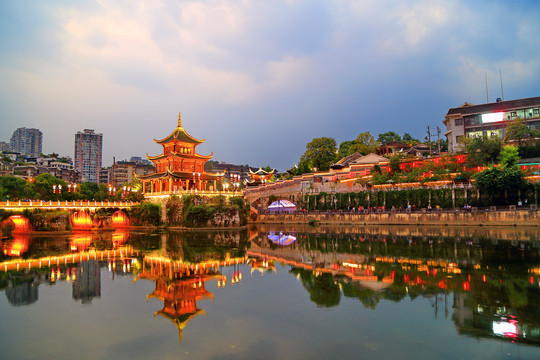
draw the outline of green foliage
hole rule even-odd
[[[511,166],[509,167],[491,167],[479,173],[474,176],[478,189],[484,194],[489,197],[494,205],[513,203],[516,203],[518,191],[525,186],[524,173],[516,166]]]
[[[101,201],[102,199],[97,200],[96,197],[97,192],[98,193],[99,189],[99,185],[95,183],[91,182],[85,182],[80,184],[78,188],[78,192],[82,195],[84,199],[88,199],[91,200],[96,199],[96,201]],[[103,184],[105,187],[107,186]]]
[[[145,202],[137,206],[132,207],[128,214],[129,217],[132,224],[137,225],[142,225],[146,226],[150,225],[153,226],[157,226],[161,224],[161,206],[149,202]]]
[[[316,138],[314,139],[306,145],[306,152],[302,156],[300,160],[302,162],[306,162],[310,167],[314,171],[324,171],[328,170],[330,166],[335,160],[337,152],[337,147],[335,139],[327,137],[322,137],[320,138]]]
[[[401,172],[400,166],[402,159],[399,155],[395,155],[390,157],[390,161],[389,165],[392,174],[396,174]]]
[[[358,152],[364,155],[374,152],[375,150],[380,144],[369,132],[363,132],[358,135],[350,149],[350,154]]]
[[[540,132],[536,130],[536,131],[528,127],[525,122],[522,118],[516,118],[515,120],[508,123],[505,130],[505,142],[517,142],[520,147],[529,142],[534,141],[534,138],[540,136]]]
[[[404,133],[403,138],[402,136],[402,141],[414,145],[418,144],[420,141],[418,139],[414,138],[408,133]]]
[[[371,183],[375,185],[379,184],[383,184],[390,180],[391,176],[389,173],[383,172],[379,172],[381,173],[372,173],[372,176]]]
[[[487,165],[496,163],[502,148],[502,141],[497,137],[490,138],[484,137],[477,137],[473,138],[468,138],[464,140],[464,143],[467,154],[467,162],[471,165],[475,166],[480,165]]]
[[[184,202],[183,211],[183,225],[187,227],[204,227],[214,223],[215,218],[218,216],[232,216],[236,212],[238,212],[240,219],[240,225],[246,225],[250,206],[242,197],[230,197],[230,205],[225,205],[223,201],[218,201],[218,205],[214,204],[214,205],[206,203],[204,198],[199,196],[186,196],[182,198]]]
[[[388,132],[380,134],[379,135],[377,141],[383,145],[386,145],[392,142],[402,142],[402,140],[400,136],[396,133],[392,131],[388,131]]]
[[[37,196],[37,194],[32,183],[28,182],[23,179],[14,176],[8,175],[0,176],[0,199],[3,201],[15,201],[27,199],[35,199]]]
[[[527,143],[519,147],[518,146],[518,150],[520,158],[531,158],[540,157],[540,141],[537,141],[533,143]]]
[[[518,148],[510,145],[505,145],[507,146],[504,146],[500,154],[500,164],[504,167],[510,167],[514,166],[518,163],[519,159],[519,153]]]
[[[340,143],[337,158],[338,160],[351,155],[352,154],[351,149],[355,143],[355,141],[353,140],[347,140]]]
[[[434,209],[437,205],[442,208],[462,207],[467,204],[473,206],[485,206],[490,205],[489,201],[478,198],[478,192],[474,189],[434,189],[420,188],[418,189],[396,190],[369,192],[360,192],[328,194],[323,193],[304,196],[303,202],[307,204],[306,208],[311,211],[316,210],[322,211],[331,209],[346,210],[372,207],[399,208],[405,209],[409,203],[417,209],[426,208],[430,202]],[[527,194],[524,198],[534,199],[534,186],[530,185]],[[452,193],[454,190],[454,198]]]

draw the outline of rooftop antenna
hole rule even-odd
[[[487,76],[487,72],[485,72],[485,76],[486,90],[486,99],[487,103],[489,103],[488,90]]]
[[[503,102],[504,100],[503,84],[502,77],[502,73],[500,68],[500,79],[501,91],[501,95]]]

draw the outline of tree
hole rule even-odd
[[[85,182],[81,184],[80,185],[78,191],[82,196],[84,199],[91,200],[99,200],[95,198],[97,194],[99,190],[99,186],[97,183],[89,182]]]
[[[413,144],[411,145],[415,145],[421,142],[418,139],[414,138],[408,133],[404,133],[403,138],[402,136],[402,141],[408,143]]]
[[[353,140],[347,140],[340,143],[337,158],[338,160],[351,155],[353,153],[351,150],[355,143],[355,141]]]
[[[380,144],[369,132],[364,132],[359,134],[350,149],[350,154],[358,152],[364,155],[374,152]]]
[[[475,137],[473,138],[465,138],[462,142],[467,153],[467,162],[471,165],[487,165],[496,163],[502,148],[502,141],[497,137],[490,138],[486,137]]]
[[[304,161],[308,163],[312,171],[326,171],[335,160],[337,153],[337,147],[335,139],[327,137],[323,137],[319,138],[315,138],[306,145],[306,152],[302,156],[300,160],[302,162]]]
[[[526,124],[524,120],[520,118],[517,118],[513,121],[507,123],[505,131],[505,142],[517,141],[519,148],[532,140],[534,140],[535,136],[540,136],[536,131],[529,128]]]
[[[401,158],[399,155],[395,155],[390,157],[389,167],[390,167],[392,175],[395,175],[401,172],[401,167],[400,169],[401,162]]]
[[[488,195],[491,199],[492,203],[496,204],[508,202],[508,196],[515,196],[519,190],[523,188],[525,182],[523,173],[518,166],[500,167],[493,167],[493,166],[475,175],[474,176],[478,189],[483,193]]]
[[[52,175],[47,173],[38,175],[34,179],[34,188],[39,194],[40,199],[45,200],[54,200],[61,199],[61,195],[58,194],[61,189],[57,186],[61,186],[62,194],[63,194],[68,190],[66,184],[63,180],[59,179]],[[55,186],[57,193],[53,194],[53,186]]]
[[[505,145],[502,149],[500,153],[500,157],[499,157],[501,165],[505,168],[515,166],[519,160],[520,159],[518,149],[517,147],[509,145]]]
[[[388,132],[380,134],[379,135],[377,140],[383,145],[387,145],[391,142],[401,142],[402,140],[400,136],[396,133],[392,131],[388,131]]]
[[[20,178],[10,175],[6,175],[4,176],[0,176],[0,199],[3,201],[8,201],[28,199],[33,199],[37,197],[33,184]]]

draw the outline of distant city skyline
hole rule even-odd
[[[132,3],[109,1],[5,1],[0,2],[0,77],[0,131],[5,137],[19,127],[38,128],[44,133],[43,152],[67,155],[72,153],[72,137],[79,129],[90,128],[104,134],[103,161],[105,166],[112,164],[112,158],[128,159],[132,156],[154,156],[162,150],[152,140],[166,136],[175,125],[178,112],[182,112],[184,126],[195,138],[206,138],[200,153],[228,163],[275,167],[281,171],[294,166],[313,137],[334,137],[338,143],[355,138],[359,133],[368,131],[375,135],[389,131],[424,139],[427,126],[441,126],[447,110],[465,103],[482,104],[500,97],[508,100],[540,96],[540,24],[532,14],[540,13],[540,1],[426,1],[388,2],[338,1],[319,2],[305,1],[241,2],[222,0],[210,2],[159,2],[143,0]]]

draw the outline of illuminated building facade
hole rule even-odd
[[[82,182],[90,182],[99,183],[100,177],[100,171],[102,163],[102,140],[103,134],[96,134],[92,129],[86,129],[82,132],[76,132],[75,137],[74,169],[82,174]]]
[[[17,129],[13,134],[10,140],[10,145],[11,151],[16,152],[28,157],[38,157],[41,152],[42,154],[42,133],[39,129],[29,128],[22,127]]]
[[[204,142],[204,140],[197,140],[186,133],[181,123],[181,115],[179,114],[178,121],[178,125],[170,135],[160,140],[153,139],[155,142],[163,146],[163,154],[156,156],[147,156],[148,159],[154,163],[155,168],[155,172],[151,174],[137,176],[142,183],[142,189],[143,193],[169,193],[178,191],[193,190],[201,191],[210,190],[216,190],[216,183],[217,175],[205,171],[204,166],[207,161],[211,159],[213,154],[206,156],[200,155],[196,153],[196,146]]]
[[[464,137],[476,137],[483,136],[490,137],[497,136],[503,139],[505,132],[505,126],[509,121],[513,121],[519,118],[523,119],[528,126],[533,129],[540,129],[540,97],[528,98],[477,105],[474,105],[467,102],[456,108],[449,109],[443,122],[447,129],[444,134],[448,140],[448,146],[449,152],[454,152],[458,150],[460,140]]]
[[[251,187],[252,186],[259,186],[265,184],[270,181],[275,172],[275,168],[270,171],[266,171],[261,168],[260,168],[255,172],[253,172],[250,168],[249,172],[250,180],[245,181],[246,185]]]

